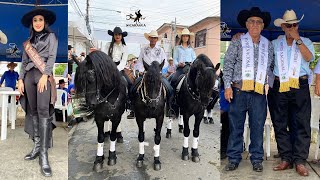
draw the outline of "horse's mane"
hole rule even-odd
[[[115,87],[119,87],[119,90],[121,90],[125,91],[125,88],[120,88],[120,86],[124,86],[124,84],[121,78],[121,75],[117,68],[116,64],[113,61],[108,55],[103,52],[99,51],[95,51],[91,53],[86,57],[86,58],[79,66],[79,71],[77,71],[75,81],[76,79],[76,91],[83,92],[83,88],[85,88],[86,75],[85,73],[92,64],[96,77],[97,88],[101,90],[101,92],[113,89]]]
[[[195,60],[190,68],[190,76],[194,78],[196,77],[196,75],[197,71],[201,69],[205,69],[205,67],[210,67],[214,68],[214,66],[211,61],[206,55],[202,54],[201,54],[197,56],[196,60]]]
[[[203,77],[204,83],[201,84],[201,87],[197,87],[207,89],[213,87],[214,83],[213,78],[215,76],[215,72],[213,63],[211,61],[206,55],[202,54],[199,54],[196,59],[193,63],[191,67],[190,66],[189,78],[194,82],[197,75],[198,71],[202,71],[207,73],[202,73]],[[212,70],[206,71],[204,70],[209,68],[213,68]]]

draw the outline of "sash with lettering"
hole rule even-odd
[[[254,78],[255,76],[254,67],[254,48],[251,36],[247,33],[241,37],[242,48],[242,90],[245,91],[249,91],[253,90],[256,92],[260,94],[264,94],[264,88],[267,71],[268,61],[268,48],[269,42],[265,37],[261,36],[260,37],[259,49],[258,62],[258,66],[255,80]]]
[[[24,48],[26,53],[27,53],[29,57],[36,66],[40,71],[43,75],[44,74],[45,68],[45,64],[42,59],[40,55],[38,53],[35,48],[33,48],[29,40],[27,40],[27,41],[23,43]],[[51,101],[50,103],[54,105],[57,99],[57,96],[56,83],[54,78],[53,75],[50,75],[48,78],[49,81],[51,86]]]
[[[299,49],[295,43],[295,40],[292,44],[292,48],[291,55],[290,59],[288,59],[287,54],[287,46],[286,41],[284,36],[280,41],[277,53],[278,64],[279,70],[279,75],[280,85],[279,92],[285,92],[290,91],[290,88],[294,88],[299,89],[299,78],[301,63],[302,56]],[[289,62],[290,62],[290,66],[288,67]]]

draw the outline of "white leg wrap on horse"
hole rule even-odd
[[[193,144],[192,147],[193,149],[197,149],[198,147],[199,137],[195,138],[194,136],[193,140]]]
[[[170,117],[167,122],[167,127],[168,129],[172,129],[172,119]]]
[[[110,151],[113,152],[115,151],[115,147],[116,141],[110,141]]]
[[[208,117],[212,118],[212,110],[209,110],[208,114],[207,118]]]
[[[154,157],[159,157],[160,151],[160,144],[158,145],[154,145],[153,150],[154,148]]]
[[[181,114],[179,117],[179,122],[178,123],[179,125],[183,125],[183,116]]]
[[[144,142],[139,142],[139,154],[144,154],[145,153],[144,150]]]
[[[97,148],[97,156],[103,156],[103,149],[104,143],[98,143]]]
[[[116,130],[116,132],[121,132],[121,122],[120,122]]]
[[[184,137],[184,142],[183,147],[188,148],[188,137]]]
[[[204,117],[207,117],[208,115],[207,110],[205,110],[204,113]]]

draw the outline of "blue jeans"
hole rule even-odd
[[[263,161],[264,152],[263,147],[263,136],[265,120],[266,120],[267,108],[266,96],[253,92],[248,92],[242,91],[237,88],[233,88],[233,98],[230,104],[229,117],[229,128],[230,134],[228,142],[227,155],[230,162],[240,163],[242,157],[241,155],[243,151],[243,137],[244,127],[247,111],[249,116],[250,138],[251,142],[249,147],[249,151],[251,155],[250,158],[252,164]]]

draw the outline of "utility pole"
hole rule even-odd
[[[174,29],[174,46],[176,46],[176,38],[177,34],[176,27],[176,18],[175,16]]]
[[[91,30],[89,22],[89,0],[87,0],[86,3],[86,15],[85,19],[87,28],[89,34],[91,34]]]

